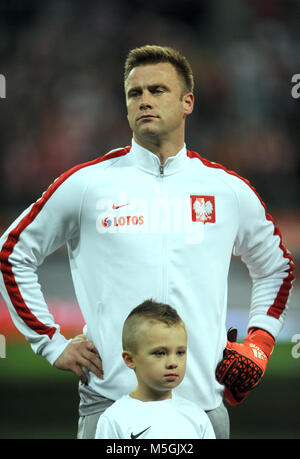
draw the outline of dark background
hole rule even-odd
[[[175,47],[187,57],[194,69],[196,109],[187,121],[187,147],[249,179],[258,191],[281,230],[284,242],[292,252],[297,266],[300,249],[300,157],[299,100],[292,97],[292,76],[300,73],[300,2],[296,0],[157,1],[121,0],[88,1],[52,0],[45,2],[34,0],[2,0],[0,4],[0,73],[6,78],[6,98],[0,99],[0,228],[2,233],[26,206],[37,200],[53,180],[73,165],[93,159],[112,149],[128,145],[131,140],[131,133],[127,124],[123,83],[123,64],[129,49],[146,44],[159,44]],[[0,359],[0,438],[76,438],[78,396],[76,379],[72,374],[60,372],[32,353],[16,331],[8,326],[5,316],[5,304],[0,303],[0,332],[6,339],[6,358]],[[292,358],[292,337],[300,333],[299,314],[299,288],[296,281],[290,305],[290,315],[262,383],[240,407],[231,410],[232,438],[300,438],[299,407],[300,359]],[[66,323],[75,315],[76,302],[67,266],[65,249],[60,249],[45,265],[40,275],[47,299],[57,299],[70,305]],[[230,325],[238,325],[242,335],[246,329],[248,297],[250,293],[247,275],[237,260],[233,260],[230,281]],[[80,320],[70,329],[68,333],[82,332]]]

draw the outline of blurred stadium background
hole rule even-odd
[[[6,98],[0,99],[0,226],[1,234],[23,209],[36,200],[52,181],[66,169],[99,156],[111,149],[130,144],[131,135],[127,122],[122,83],[123,63],[129,49],[146,44],[162,44],[178,48],[188,57],[194,69],[196,108],[187,125],[187,145],[212,161],[219,162],[250,180],[266,203],[281,231],[285,245],[292,251],[296,265],[300,252],[300,134],[299,123],[300,101],[291,96],[292,75],[300,73],[300,2],[296,0],[194,0],[178,1],[105,0],[91,1],[51,0],[47,3],[36,0],[2,0],[0,4],[0,73],[6,77]],[[5,358],[0,358],[0,438],[76,438],[78,397],[76,378],[72,374],[56,370],[40,357],[34,355],[10,320],[6,305],[0,300],[0,334],[6,338]],[[300,331],[300,291],[296,281],[289,305],[289,315],[262,382],[241,406],[230,410],[233,438],[300,438],[300,359],[292,340]],[[51,311],[67,337],[81,332],[83,321],[75,299],[65,248],[50,256],[39,270],[40,280]],[[228,326],[237,326],[241,337],[245,336],[251,287],[245,268],[238,259],[233,259],[230,276]]]

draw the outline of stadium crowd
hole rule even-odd
[[[300,168],[299,159],[300,138],[297,123],[300,101],[291,97],[292,75],[300,72],[299,23],[300,8],[296,1],[279,2],[274,0],[213,2],[192,0],[182,2],[178,0],[143,2],[139,0],[108,0],[81,2],[62,0],[40,2],[36,0],[18,1],[1,1],[0,10],[0,73],[6,76],[7,88],[6,99],[0,100],[0,160],[2,217],[12,207],[22,208],[38,198],[43,190],[62,172],[80,162],[85,162],[130,142],[131,134],[127,123],[123,87],[123,62],[129,48],[146,44],[161,44],[176,47],[188,57],[194,70],[196,106],[187,126],[188,147],[252,180],[264,199],[275,208],[293,208],[298,205]]]

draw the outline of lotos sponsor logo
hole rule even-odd
[[[107,217],[102,219],[102,224],[105,228],[109,228],[110,227],[112,223],[111,219],[110,219]]]
[[[144,223],[144,218],[143,216],[139,216],[133,215],[135,216],[123,216],[110,218],[108,217],[102,219],[102,223],[103,227],[108,228],[112,226],[116,227],[121,226],[128,226],[132,225],[134,226],[139,225],[143,225]]]
[[[96,231],[100,234],[133,234],[137,233],[141,234],[170,234],[184,237],[183,241],[189,244],[201,244],[204,237],[204,229],[205,223],[215,223],[216,219],[215,208],[215,197],[203,195],[187,195],[183,197],[175,197],[171,198],[159,195],[160,189],[149,198],[130,196],[127,190],[121,190],[113,197],[103,197],[96,202]]]

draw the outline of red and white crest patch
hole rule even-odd
[[[192,216],[192,221],[196,222],[209,223],[215,223],[215,196],[206,196],[190,195],[191,200]]]

